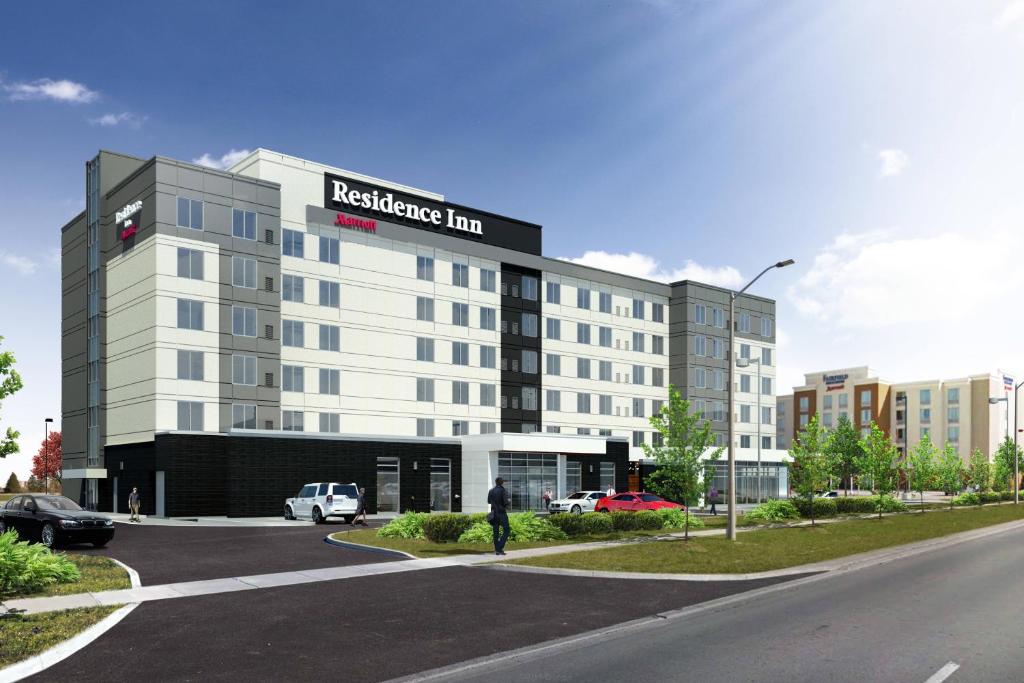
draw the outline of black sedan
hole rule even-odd
[[[53,495],[27,494],[14,497],[0,508],[0,534],[13,528],[21,539],[36,540],[49,547],[80,543],[90,543],[97,547],[104,547],[114,536],[113,520],[97,513],[85,510],[69,498]]]

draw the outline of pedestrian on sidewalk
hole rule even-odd
[[[511,532],[508,515],[508,509],[511,503],[510,496],[504,487],[502,478],[498,477],[495,481],[495,485],[488,493],[487,501],[490,506],[490,511],[487,516],[487,520],[492,526],[495,555],[505,555],[504,547],[507,542]]]
[[[550,505],[552,498],[552,493],[550,489],[546,489],[543,495],[543,500],[546,511],[550,509]]]
[[[365,488],[359,488],[358,490],[356,514],[351,523],[353,526],[360,523],[364,526],[367,526],[365,503]],[[359,520],[360,516],[362,517],[362,521]]]
[[[139,515],[141,502],[137,487],[133,487],[128,499],[131,514],[129,522],[141,523],[141,519]]]
[[[712,487],[709,493],[710,511],[713,515],[717,516],[716,505],[718,497],[718,492],[716,488]]]

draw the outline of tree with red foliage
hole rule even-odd
[[[52,480],[61,481],[62,457],[62,440],[60,431],[49,432],[48,442],[43,440],[37,453],[33,458],[31,474],[39,480],[44,480],[47,476]]]

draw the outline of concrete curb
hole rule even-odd
[[[363,551],[372,552],[389,555],[396,555],[408,559],[424,559],[399,550],[384,548],[335,539],[329,535],[324,538],[325,543],[339,547]]]

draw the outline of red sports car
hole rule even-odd
[[[683,505],[668,501],[654,494],[642,492],[624,492],[613,496],[600,499],[595,505],[595,512],[630,511],[655,510],[665,508],[686,509]]]

